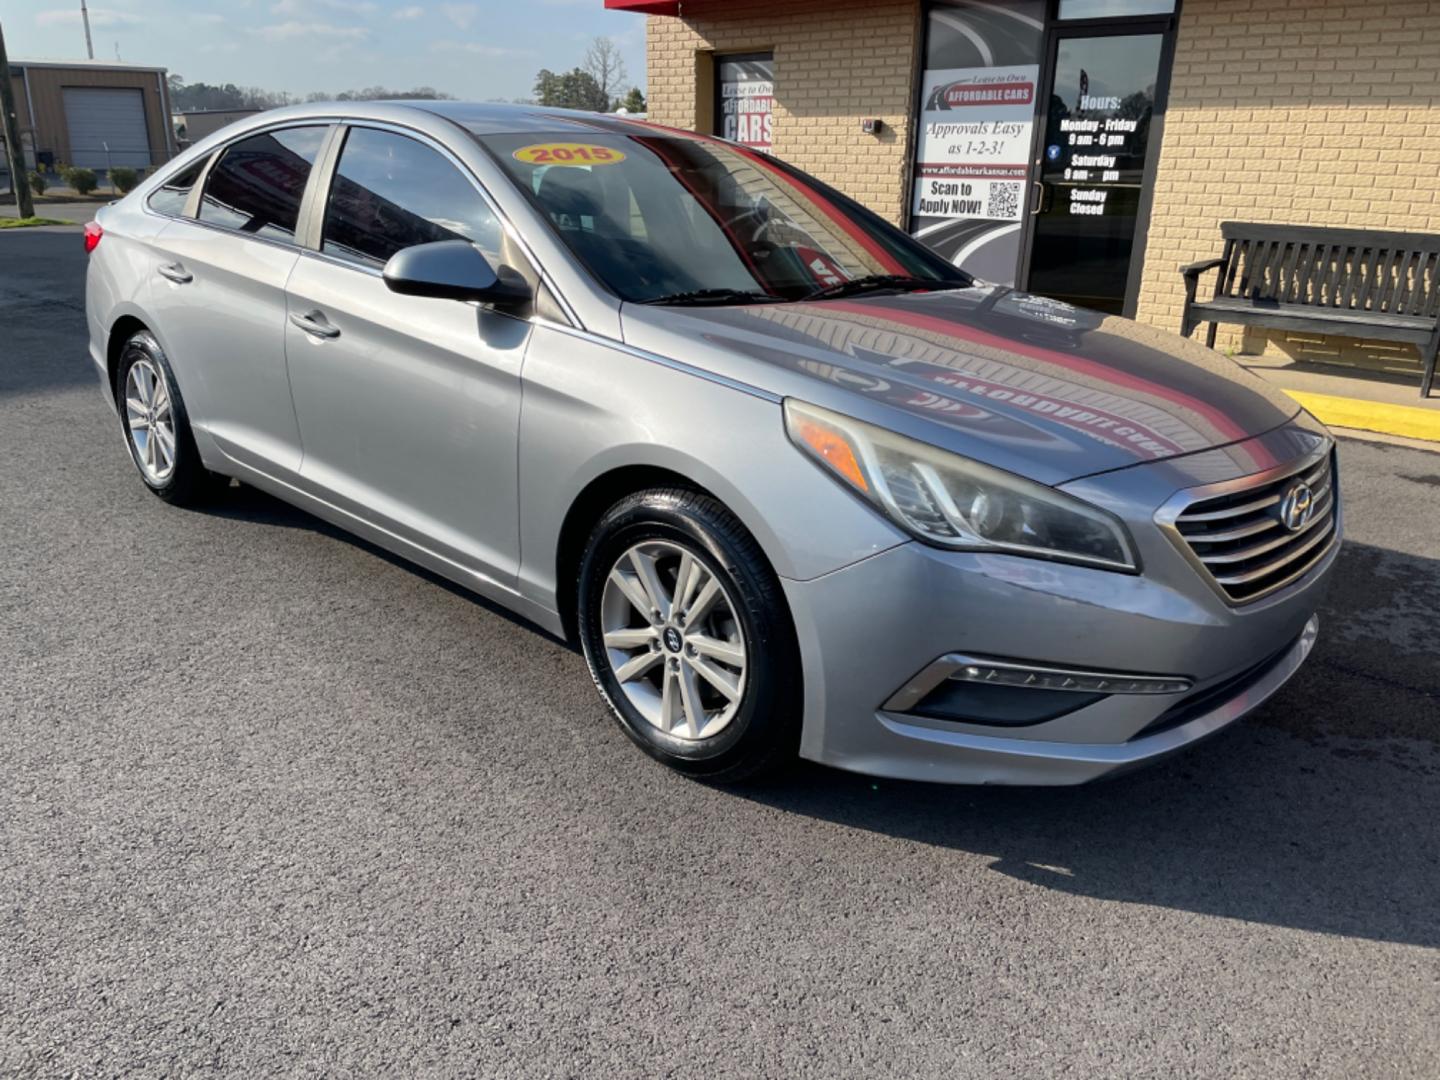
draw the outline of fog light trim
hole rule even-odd
[[[1189,679],[1171,676],[1141,676],[1026,665],[993,661],[972,660],[965,662],[947,677],[952,680],[1001,684],[1010,686],[1087,693],[1144,695],[1153,694],[1176,694],[1188,691],[1193,684]]]
[[[1193,687],[1193,680],[1184,676],[1166,675],[1145,675],[1033,664],[962,654],[948,654],[930,665],[882,706],[887,711],[908,712],[936,687],[947,680],[1050,691],[1058,691],[1094,695],[1176,695],[1188,692]]]

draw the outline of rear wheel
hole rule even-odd
[[[651,756],[691,776],[718,782],[742,780],[790,757],[797,746],[800,723],[800,669],[794,633],[778,581],[753,538],[723,506],[711,498],[678,489],[654,489],[627,497],[606,513],[592,533],[581,569],[579,620],[581,641],[593,678],[627,734]]]
[[[185,505],[199,501],[224,481],[204,468],[190,430],[188,414],[168,362],[157,340],[147,331],[139,331],[124,343],[117,373],[117,409],[132,459],[146,484],[157,496],[175,505]]]

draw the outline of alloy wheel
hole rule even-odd
[[[165,484],[174,471],[176,459],[176,435],[170,395],[164,378],[156,366],[146,357],[133,361],[126,378],[124,404],[127,429],[139,463],[147,478],[155,485]]]
[[[732,600],[715,570],[697,554],[669,541],[647,541],[632,546],[620,555],[610,570],[601,597],[600,615],[606,658],[623,694],[646,721],[671,738],[690,741],[712,738],[732,722],[744,698],[748,654],[744,635]]]

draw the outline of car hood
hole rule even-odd
[[[777,395],[799,397],[1051,484],[1239,442],[1284,424],[1301,410],[1292,400],[1215,351],[1142,324],[997,286],[953,290],[840,300],[717,307],[624,305],[623,322],[626,343]]]

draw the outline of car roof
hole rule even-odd
[[[631,133],[637,128],[654,129],[640,121],[617,115],[523,104],[462,102],[447,100],[408,100],[396,103],[444,117],[480,135],[514,132],[595,132],[597,128],[618,133]]]
[[[275,108],[252,114],[216,133],[224,142],[246,132],[282,124],[310,121],[375,121],[404,122],[407,116],[414,122],[417,112],[450,122],[477,136],[516,133],[575,134],[603,132],[620,135],[655,135],[675,131],[624,116],[531,105],[407,99],[403,100],[319,101]],[[197,146],[209,144],[213,135]]]

